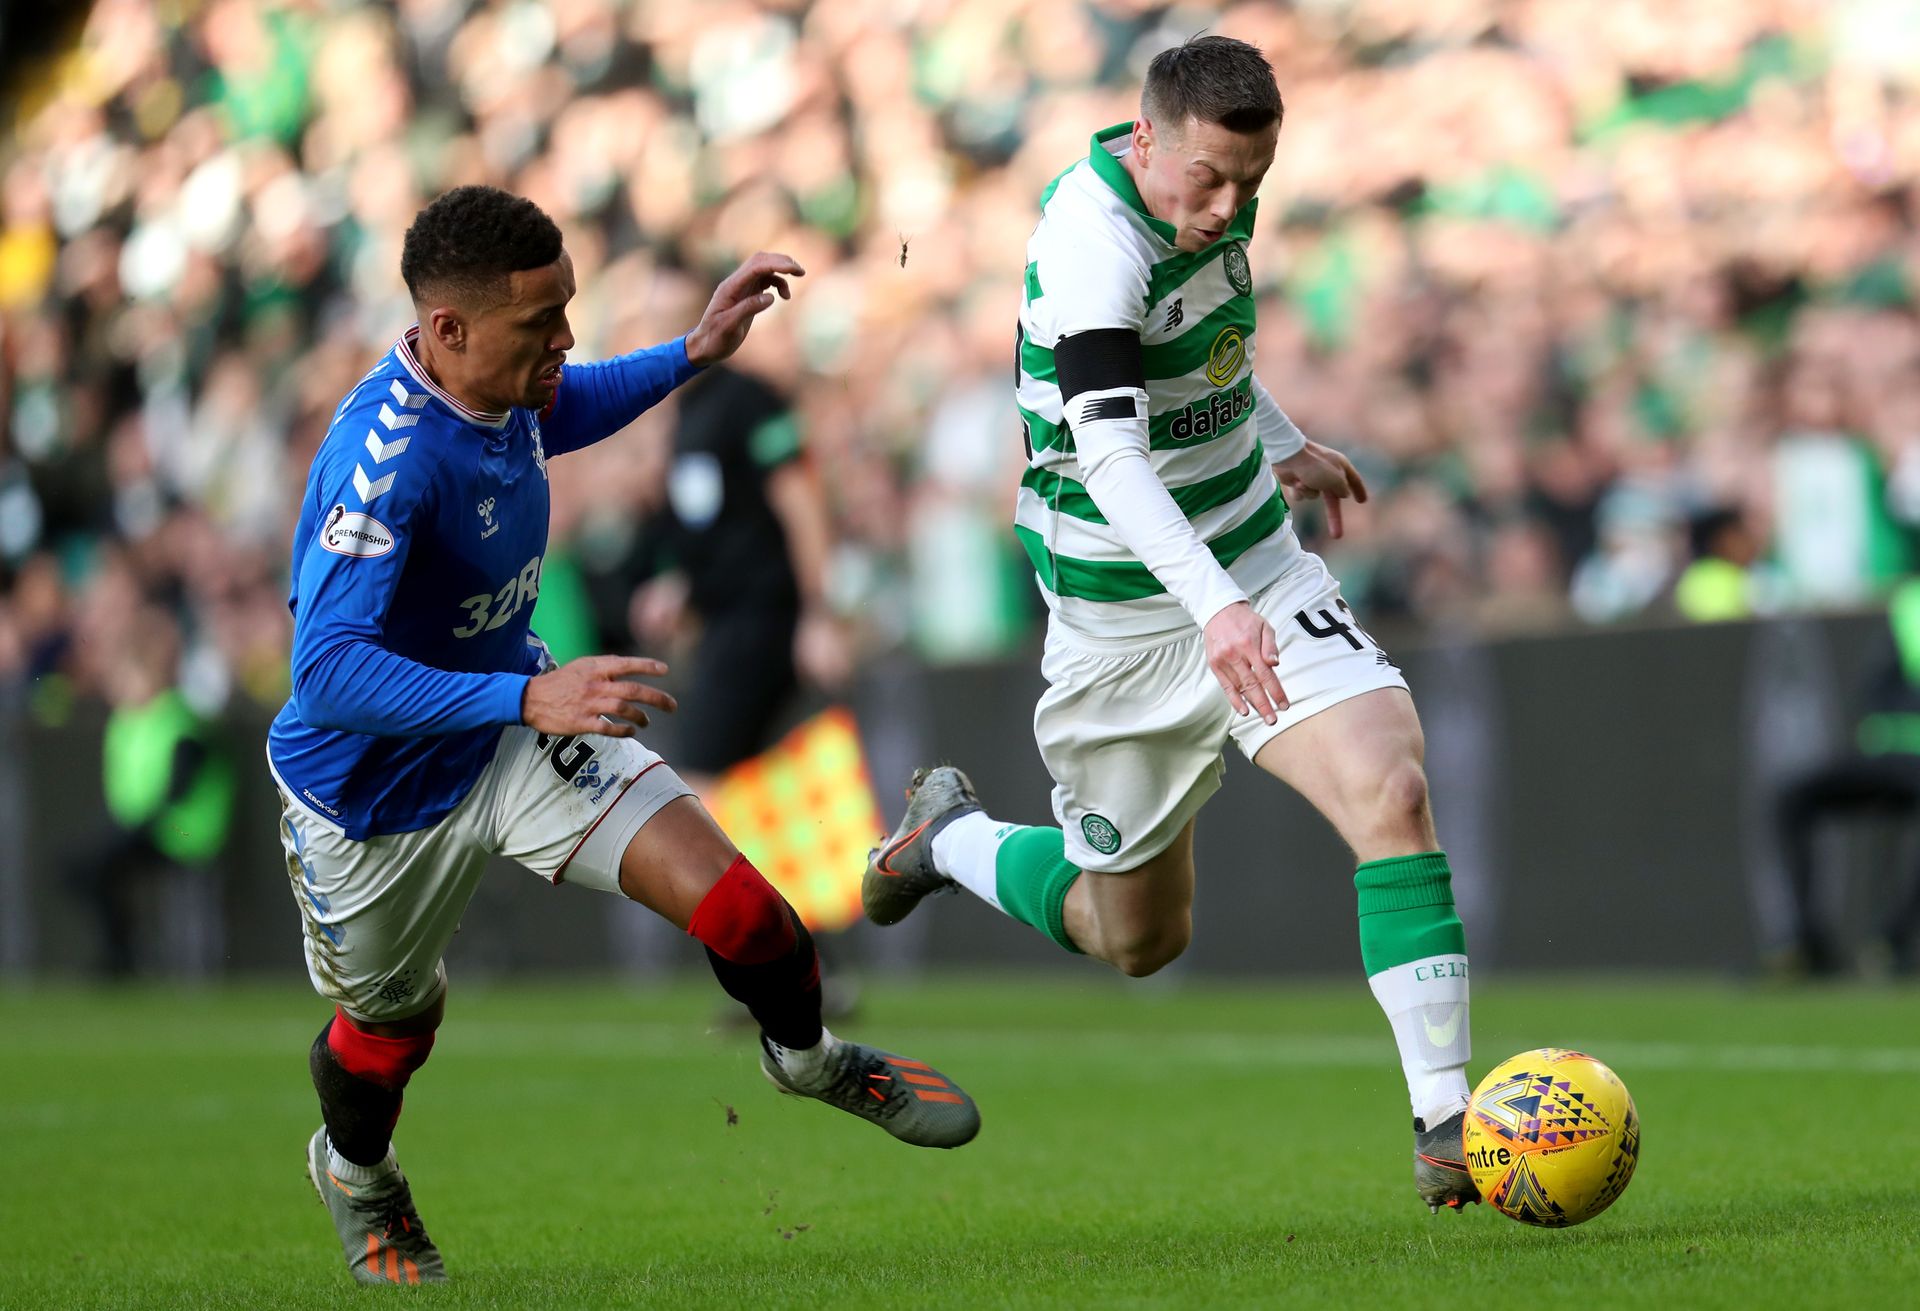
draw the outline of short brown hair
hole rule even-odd
[[[1141,99],[1142,115],[1164,129],[1177,130],[1189,117],[1221,125],[1231,131],[1245,133],[1258,131],[1283,120],[1284,106],[1270,65],[1257,47],[1237,39],[1203,34],[1157,54],[1149,64]]]

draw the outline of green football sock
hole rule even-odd
[[[1067,951],[1082,954],[1068,935],[1064,920],[1064,904],[1069,891],[1081,871],[1064,857],[1064,832],[1053,827],[1024,827],[1007,836],[999,845],[995,866],[997,898],[1002,909],[1014,918],[1041,931]]]
[[[1360,944],[1365,971],[1370,977],[1390,968],[1429,957],[1466,954],[1464,929],[1454,907],[1448,863],[1444,852],[1430,852],[1366,862],[1356,869]]]
[[[1463,925],[1454,908],[1449,867],[1444,852],[1431,852],[1367,862],[1356,870],[1361,951],[1370,988],[1392,1025],[1415,1118],[1431,1129],[1467,1105],[1470,1089],[1464,1072],[1471,1055],[1468,962]]]

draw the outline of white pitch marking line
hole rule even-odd
[[[916,1041],[929,1045],[1057,1051],[1064,1046],[1114,1053],[1136,1063],[1141,1057],[1251,1068],[1360,1068],[1398,1061],[1383,1020],[1380,1038],[1261,1035],[1254,1033],[1162,1033],[1153,1031],[1083,1030],[1065,1035],[1033,1032],[918,1028],[905,1031]],[[1585,1037],[1555,1045],[1586,1052],[1626,1075],[1634,1069],[1667,1070],[1706,1069],[1735,1072],[1832,1072],[1903,1075],[1920,1073],[1920,1048],[1781,1044],[1723,1044]],[[542,1026],[515,1022],[490,1025],[480,1020],[474,1026],[490,1038],[510,1038],[514,1044],[606,1055],[621,1050],[685,1050],[696,1027],[655,1023]]]
[[[1181,1061],[1230,1068],[1368,1068],[1398,1061],[1383,1019],[1380,1037],[1281,1035],[1263,1036],[1254,1031],[1166,1033],[1153,1030],[1081,1030],[1070,1034],[906,1026],[886,1033],[885,1041],[955,1049],[1013,1050],[1058,1053],[1064,1046],[1139,1063],[1145,1055],[1155,1064]],[[1760,1073],[1823,1072],[1881,1075],[1920,1075],[1920,1047],[1710,1043],[1565,1035],[1565,1046],[1591,1054],[1629,1078],[1635,1070],[1711,1070]],[[610,1057],[637,1053],[705,1059],[704,1039],[724,1036],[697,1023],[490,1021],[478,1016],[450,1030],[443,1040],[449,1051],[503,1042],[511,1049]],[[278,1052],[286,1043],[269,1025],[250,1031],[207,1031],[195,1037],[193,1047],[224,1052]],[[1485,1067],[1509,1054],[1485,1050],[1474,1067]],[[115,1041],[128,1052],[145,1049],[139,1040]]]

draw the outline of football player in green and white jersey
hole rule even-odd
[[[1273,161],[1284,108],[1270,66],[1252,45],[1206,35],[1157,55],[1148,70],[1138,121],[1095,133],[1088,154],[1047,188],[1029,248],[1020,325],[1018,392],[1029,456],[1014,524],[1051,610],[1035,733],[1052,778],[1056,828],[1004,825],[983,813],[964,774],[949,766],[915,774],[906,819],[871,859],[862,890],[870,918],[897,923],[927,894],[960,885],[1071,951],[1094,956],[1133,976],[1150,975],[1178,956],[1190,940],[1195,816],[1221,782],[1227,741],[1317,806],[1354,850],[1362,963],[1394,1032],[1413,1103],[1416,1189],[1432,1209],[1479,1201],[1460,1150],[1469,1043],[1466,943],[1428,804],[1421,728],[1403,677],[1354,619],[1322,561],[1299,545],[1281,491],[1325,500],[1330,530],[1338,536],[1342,498],[1366,500],[1364,483],[1344,456],[1305,439],[1254,376],[1255,305],[1245,243],[1256,216],[1255,194]]]

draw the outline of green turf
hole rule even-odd
[[[706,986],[635,992],[616,985],[460,990],[431,1064],[410,1090],[398,1146],[454,1281],[426,1290],[357,1290],[302,1172],[302,1146],[317,1121],[304,1056],[324,1009],[295,990],[0,993],[0,1306],[362,1306],[397,1296],[445,1307],[760,1306],[899,1308],[1022,1306],[1873,1306],[1920,1286],[1920,994],[1870,990],[1750,991],[1689,983],[1497,982],[1476,989],[1476,1076],[1511,1052],[1548,1043],[1578,1045],[1611,1062],[1636,1094],[1645,1132],[1638,1178],[1612,1211],[1574,1231],[1532,1231],[1485,1210],[1431,1218],[1411,1192],[1406,1106],[1386,1027],[1361,984],[1303,988],[1125,987],[1089,972],[1085,982],[869,986],[863,1016],[843,1029],[936,1062],[975,1092],[986,1115],[982,1138],[956,1153],[916,1151],[825,1107],[779,1097],[761,1081],[743,1036],[710,1031],[716,993]]]

